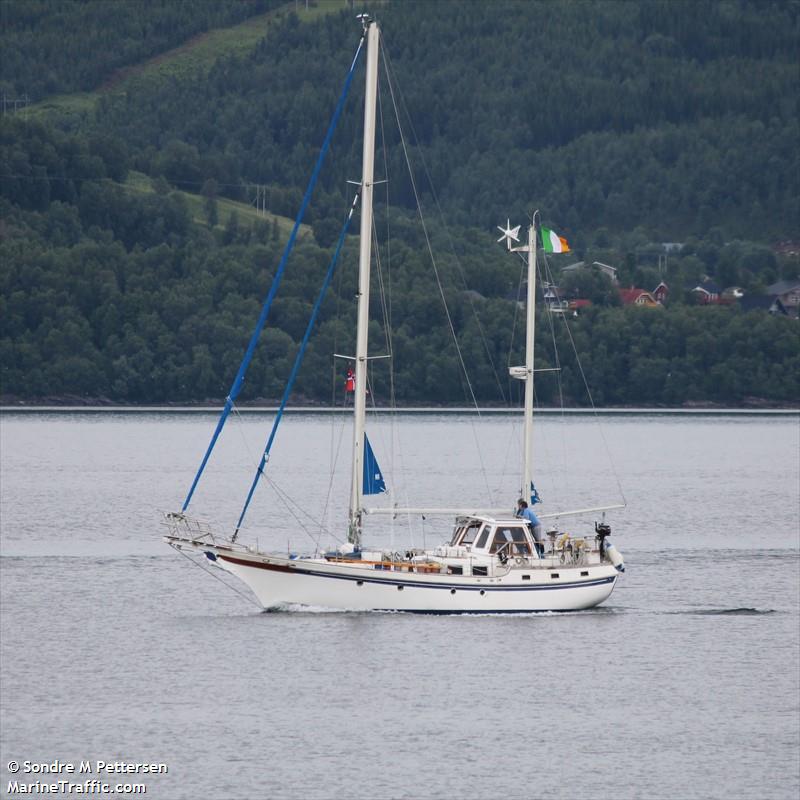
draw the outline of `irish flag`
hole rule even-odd
[[[544,251],[548,253],[565,253],[570,252],[570,248],[566,240],[558,235],[553,231],[542,227],[541,230],[542,243]]]

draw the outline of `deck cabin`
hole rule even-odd
[[[593,567],[610,560],[602,548],[602,537],[608,536],[609,529],[595,536],[577,537],[554,528],[547,531],[541,555],[537,550],[530,524],[527,520],[511,516],[497,518],[476,514],[458,517],[450,541],[432,549],[409,549],[405,553],[381,551],[353,550],[351,545],[341,545],[339,549],[324,554],[322,559],[343,564],[365,566],[369,569],[499,579],[511,574],[520,574],[523,581],[533,578],[530,571]],[[560,573],[551,573],[550,578],[558,578]],[[624,570],[620,556],[618,570]],[[588,576],[589,572],[580,572],[581,577]]]
[[[450,542],[417,557],[429,563],[434,560],[449,574],[484,576],[492,576],[498,568],[503,571],[512,568],[549,568],[565,564],[565,560],[580,564],[600,563],[600,554],[595,541],[586,539],[573,539],[566,534],[560,534],[556,531],[548,531],[549,542],[542,557],[537,553],[530,525],[527,520],[514,517],[496,518],[475,515],[457,518]]]

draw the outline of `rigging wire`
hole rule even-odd
[[[233,405],[243,385],[246,374],[262,331],[265,325],[275,296],[278,290],[303,219],[310,201],[345,103],[352,81],[357,63],[366,38],[366,30],[360,40],[319,153],[289,237],[285,246],[268,294],[263,303],[257,323],[248,343],[244,356],[232,384],[223,409],[206,451],[182,506],[183,513],[187,510],[199,482]]]
[[[290,494],[280,487],[270,475],[268,483],[274,490],[289,512],[306,535],[316,544],[318,540],[305,525],[300,517],[304,517],[312,523],[315,528],[319,526],[330,536],[338,542],[343,542],[344,540],[325,527],[323,523],[315,518],[298,503],[292,498]]]
[[[562,421],[566,419],[565,414],[561,378],[561,363],[553,323],[553,314],[550,306],[545,303],[545,316],[550,330],[553,347],[553,355],[558,387],[560,412]],[[559,505],[559,498],[561,494],[558,483],[554,478],[552,471],[541,470],[538,480],[541,489],[542,476],[548,476],[549,493],[555,505]],[[555,284],[546,263],[543,274],[541,260],[537,258],[536,263],[538,282],[543,288],[546,283]],[[548,443],[548,437],[542,434],[544,429],[540,427],[538,441],[544,453],[543,463],[552,463]],[[521,292],[527,271],[527,259],[519,252],[521,263],[520,282],[518,292],[518,297]],[[562,463],[565,468],[566,481],[568,479],[566,449],[565,429],[562,425],[561,431],[562,441]],[[534,407],[538,413],[543,409],[534,381],[533,388],[533,395]],[[549,280],[545,282],[544,278],[548,276]]]
[[[375,261],[379,292],[379,296],[383,323],[385,343],[390,362],[393,357],[391,329],[389,313],[387,305],[386,288],[384,281],[382,266],[379,249],[379,245],[374,218],[373,217],[372,226],[373,251],[375,255]]]
[[[397,388],[395,380],[394,357],[389,361],[390,455],[390,460],[395,478],[390,484],[390,501],[396,500],[398,494],[403,494],[405,508],[411,507],[407,484],[403,483],[401,491],[397,485],[397,474],[406,476],[405,460],[403,454],[403,448],[399,433],[397,406]],[[386,205],[384,214],[386,227],[386,284],[388,291],[385,300],[385,318],[389,334],[390,348],[389,352],[395,355],[391,338],[392,324],[392,240],[389,219],[389,191],[390,187],[388,149],[386,145],[386,127],[384,123],[383,98],[378,85],[378,104],[381,135],[381,153],[383,157],[383,173],[386,180]],[[414,538],[414,527],[411,515],[406,513],[406,523],[412,545]],[[393,515],[390,522],[392,538],[394,536],[395,518]],[[395,449],[399,463],[399,470],[394,471]],[[380,251],[376,242],[375,253],[378,258]],[[385,42],[380,52],[385,53]],[[378,267],[379,274],[381,274],[380,263]],[[384,61],[384,72],[386,72],[386,65]]]
[[[392,331],[392,301],[393,297],[391,279],[391,239],[389,210],[390,206],[390,191],[389,170],[382,98],[379,81],[377,94],[378,102],[378,118],[380,123],[381,145],[381,153],[383,161],[385,184],[385,203],[384,216],[386,231],[386,284],[388,288],[387,296],[384,303],[389,351],[393,356]],[[399,451],[400,470],[404,475],[404,466],[400,441],[397,435],[398,424],[396,406],[395,365],[393,357],[389,360],[389,377],[390,439],[389,456],[393,479],[390,483],[390,503],[394,502],[397,494],[395,464],[395,442]],[[390,540],[393,547],[395,524],[395,518],[390,517]],[[377,244],[377,228],[376,230],[376,257],[379,258],[380,249]],[[379,276],[382,272],[379,262],[378,267]],[[411,525],[409,519],[409,531],[411,534]],[[373,227],[377,223],[373,217]],[[383,283],[380,290],[383,294]]]
[[[551,336],[553,351],[553,356],[559,401],[560,417],[561,423],[560,427],[562,450],[562,462],[564,469],[564,490],[568,495],[570,492],[569,477],[571,473],[567,468],[568,460],[567,456],[566,421],[566,414],[564,406],[562,371],[562,366],[553,319],[554,315],[551,308],[545,303],[545,316],[547,320]],[[557,285],[543,250],[543,257],[541,261],[537,258],[537,270],[539,281],[543,287],[546,282],[553,286]],[[544,270],[539,266],[544,263]],[[558,494],[554,486],[554,494]]]
[[[384,56],[384,65],[388,84],[403,151],[416,204],[436,282],[443,305],[448,325],[455,347],[463,376],[479,420],[481,414],[460,346],[447,302],[437,263],[433,251],[427,226],[425,222],[418,190],[410,160],[405,136],[403,130],[390,72],[390,65],[388,53],[385,46],[382,51]],[[489,498],[490,504],[494,505],[494,494],[489,483],[488,476],[481,452],[480,444],[474,422],[471,419],[471,426],[477,449],[479,464]]]
[[[390,197],[389,190],[389,171],[382,101],[382,95],[380,91],[380,85],[378,85],[378,101],[381,138],[381,149],[383,158],[386,193],[385,214],[386,236],[386,258],[387,266],[386,270],[387,276],[388,295],[386,306],[387,325],[390,335],[392,328],[392,297],[391,274],[391,244],[389,210]],[[394,359],[390,363],[390,408],[394,411],[396,404],[394,374]],[[393,352],[390,341],[389,352]],[[376,245],[376,253],[379,251]],[[394,412],[392,418],[394,419]]]
[[[332,412],[331,416],[330,464],[329,481],[322,519],[326,519],[327,511],[330,505],[335,478],[346,421],[343,414],[340,425],[337,421],[338,414]],[[342,316],[342,286],[346,269],[338,270],[335,296],[336,296],[334,323],[333,353],[341,352],[340,345],[340,323]],[[331,395],[331,408],[337,409],[337,387],[339,380],[339,374],[337,370],[337,360],[335,356],[331,359],[332,374]],[[345,409],[347,404],[347,394],[346,389],[343,393],[342,409]],[[317,545],[323,534],[323,528],[321,524],[319,533]],[[339,428],[338,444],[336,442],[336,437],[337,423]]]
[[[569,323],[565,315],[562,315],[564,324],[576,361],[577,366],[585,389],[590,402],[592,413],[598,426],[598,428],[611,469],[617,484],[617,487],[624,504],[627,505],[627,501],[623,490],[622,485],[611,454],[600,417],[597,411],[589,385],[583,368]],[[544,260],[548,270],[551,270],[545,253]]]
[[[355,210],[360,199],[360,193],[356,193],[353,200],[338,239],[337,244],[314,305],[281,400],[270,434],[238,520],[231,541],[235,541],[259,481],[264,472],[277,431],[299,370],[324,299],[331,281],[334,275],[340,254]]]
[[[336,400],[336,389],[338,381],[337,368],[337,359],[331,356],[331,399],[330,406],[332,410],[330,424],[329,463],[329,477],[328,489],[326,493],[323,511],[321,516],[321,520],[327,520],[328,509],[334,480],[334,472],[336,460],[338,459],[338,450],[334,457],[335,447],[335,442],[336,422],[335,418]],[[334,352],[338,352],[336,347],[336,343],[338,336],[338,332],[334,331]],[[338,321],[338,310],[339,300],[337,295],[337,323]],[[322,525],[320,525],[319,538],[322,536]]]
[[[247,455],[253,463],[257,465],[259,457],[256,457],[251,448],[244,430],[246,426],[244,419],[240,412],[238,406],[234,404],[231,409],[238,424],[236,428],[240,435]]]
[[[372,226],[373,252],[375,257],[376,271],[378,283],[378,293],[382,315],[385,340],[387,350],[389,357],[390,391],[390,407],[393,399],[391,395],[392,388],[393,362],[393,356],[391,330],[391,325],[389,315],[386,283],[384,279],[375,219],[373,216]],[[366,373],[368,392],[372,409],[377,410],[376,392],[369,368]],[[381,430],[381,441],[384,446],[391,454],[391,462],[393,467],[394,416],[392,413],[392,422],[390,430],[390,445],[387,449],[385,437]],[[394,526],[392,521],[390,535],[390,541],[393,549],[394,539]]]
[[[527,261],[521,253],[517,253],[521,261],[516,296],[514,303],[514,311],[512,321],[512,328],[509,340],[507,359],[509,391],[509,403],[511,403],[514,392],[514,385],[515,379],[511,377],[510,370],[512,363],[512,356],[520,307],[520,298],[527,266]],[[520,430],[522,423],[520,418],[514,415],[509,426],[509,438],[501,471],[501,475],[505,478],[510,460],[513,456],[521,458],[519,447],[513,445],[520,442]]]
[[[208,573],[212,577],[221,582],[224,586],[242,597],[248,602],[253,604],[263,612],[262,606],[251,596],[232,585],[228,583],[213,571],[200,561],[192,558],[182,551],[182,549],[175,547],[174,549],[188,560],[193,565]]]
[[[342,416],[342,422],[339,428],[339,435],[334,450],[334,442],[333,438],[334,428],[332,422],[331,459],[331,471],[322,514],[317,537],[315,541],[315,550],[319,549],[319,543],[324,533],[329,531],[321,520],[326,520],[331,501],[335,479],[336,469],[341,451],[342,444],[345,428],[345,423],[344,416]],[[338,416],[332,412],[331,417]]]
[[[436,190],[414,127],[412,118],[408,111],[402,91],[398,83],[397,93],[417,149],[430,192],[438,212],[442,227],[446,235],[455,264],[464,290],[468,292],[468,285],[461,262],[456,251],[455,245],[441,207]],[[475,305],[473,297],[467,292],[467,297],[477,326],[482,343],[503,402],[507,403],[507,399],[500,380],[486,335]],[[385,54],[387,77],[391,61],[385,43],[383,49]],[[419,198],[417,202],[419,207]]]

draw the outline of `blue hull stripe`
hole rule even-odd
[[[220,558],[241,565],[260,569],[290,572],[294,574],[333,579],[377,584],[382,585],[415,587],[419,588],[462,591],[513,592],[548,591],[606,585],[615,582],[617,575],[612,575],[608,577],[565,583],[538,585],[512,586],[502,586],[478,584],[461,585],[457,584],[432,584],[415,581],[385,579],[363,576],[337,575],[319,571],[279,565],[263,564],[219,554]],[[508,612],[512,613],[525,613],[523,612]]]

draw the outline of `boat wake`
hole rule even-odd
[[[263,613],[273,614],[284,613],[325,614],[351,614],[376,613],[380,614],[393,613],[399,613],[391,610],[373,610],[365,611],[361,609],[335,608],[320,606],[307,605],[294,603],[285,603],[263,610]]]
[[[756,616],[777,613],[776,609],[760,609],[749,607],[737,607],[739,608],[721,609],[704,609],[677,613],[686,613],[704,616],[715,616],[719,615],[726,616]]]
[[[590,610],[592,614],[618,614],[629,613],[649,615],[683,615],[706,616],[759,616],[780,613],[777,609],[766,608],[762,609],[751,607],[719,608],[668,610],[617,606],[619,607],[598,607]],[[556,617],[566,612],[555,612]],[[576,613],[583,614],[587,611],[581,611]]]

